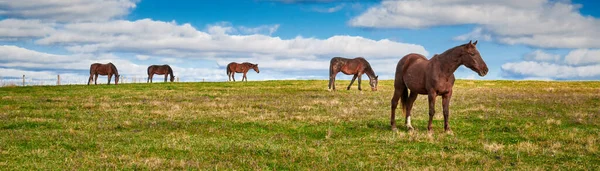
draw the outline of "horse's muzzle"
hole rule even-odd
[[[488,71],[489,71],[487,67],[484,67],[483,69],[478,72],[479,76],[483,77],[483,76],[487,75]]]

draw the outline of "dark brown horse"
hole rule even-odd
[[[449,103],[453,92],[452,88],[455,80],[454,73],[459,66],[464,65],[477,73],[482,77],[488,73],[488,69],[476,47],[477,41],[472,43],[463,44],[450,49],[439,55],[434,55],[430,60],[426,59],[423,55],[411,53],[403,57],[397,64],[394,85],[395,89],[393,97],[391,101],[391,128],[396,131],[395,112],[398,104],[398,100],[401,99],[402,107],[406,117],[406,126],[409,130],[413,129],[410,118],[412,106],[418,94],[428,94],[429,114],[428,131],[431,132],[432,128],[432,122],[435,111],[435,100],[437,96],[442,96],[442,101],[444,121],[444,130],[450,134],[451,130],[448,124],[449,114]],[[410,89],[410,95],[407,93]]]
[[[375,74],[372,68],[365,58],[359,57],[352,59],[345,58],[341,57],[333,57],[330,62],[329,84],[328,88],[335,90],[335,78],[338,72],[342,71],[341,72],[347,75],[354,75],[351,82],[347,88],[348,91],[354,82],[357,77],[358,79],[358,90],[362,90],[361,87],[361,80],[362,74],[366,74],[369,78],[370,82],[369,83],[373,92],[377,90],[378,78]]]
[[[173,76],[173,71],[169,65],[152,65],[148,67],[147,71],[148,75],[148,80],[146,81],[151,83],[153,78],[154,74],[160,75],[164,75],[164,82],[167,82],[167,78],[170,74],[170,81],[173,82],[175,78],[174,74]]]
[[[97,81],[98,75],[107,75],[108,77],[108,84],[110,84],[111,79],[114,74],[115,78],[115,85],[118,84],[120,75],[119,74],[117,69],[115,65],[111,63],[106,64],[94,63],[95,64],[91,64],[90,71],[90,76],[88,82],[88,86],[92,80],[93,79],[95,84],[97,84]]]
[[[243,73],[243,76],[242,81],[244,81],[244,78],[247,82],[247,78],[246,75],[249,70],[252,69],[258,73],[259,73],[259,71],[258,64],[254,64],[246,62],[240,64],[235,62],[232,62],[227,65],[227,73],[229,81],[231,81],[232,78],[234,82],[235,80],[234,74],[237,73]]]

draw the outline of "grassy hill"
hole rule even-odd
[[[491,169],[495,170],[516,169],[565,169],[600,170],[600,82],[465,81],[457,81],[450,108],[450,125],[454,131],[454,135],[444,134],[440,96],[438,100],[433,134],[427,134],[427,101],[425,96],[419,96],[413,110],[413,125],[417,131],[407,133],[402,114],[396,115],[400,131],[392,132],[389,125],[390,101],[393,90],[393,80],[380,81],[379,91],[358,91],[354,85],[351,90],[327,91],[327,81],[323,80],[305,81],[223,82],[131,84],[87,86],[83,85],[66,86],[0,87],[0,168],[20,170],[59,170],[76,169],[89,170],[112,169],[193,169],[246,170],[253,169],[301,170],[360,169],[370,170],[409,169]],[[337,81],[337,88],[345,88],[350,81]],[[365,81],[362,88],[369,89]]]

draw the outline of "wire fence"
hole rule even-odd
[[[88,84],[89,77],[76,76],[70,75],[58,75],[50,77],[46,76],[30,76],[23,75],[20,78],[16,77],[0,77],[0,87],[26,86],[44,86],[67,85],[79,85]],[[119,84],[143,83],[147,83],[147,77],[141,76],[132,76],[128,77],[124,76],[119,77]],[[108,79],[105,75],[101,77],[98,77],[97,84],[108,84]],[[152,82],[163,82],[162,76],[161,79],[154,78]],[[175,77],[174,82],[180,82],[181,77]],[[114,84],[115,77],[113,77],[110,82]],[[94,79],[89,83],[94,85]],[[203,83],[206,80],[204,79],[201,80]],[[194,80],[195,81],[200,81],[200,80]]]

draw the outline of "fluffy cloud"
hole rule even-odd
[[[504,76],[510,78],[517,78],[554,79],[564,80],[583,79],[596,79],[600,78],[600,50],[596,49],[592,50],[588,49],[577,49],[570,52],[561,61],[561,56],[556,54],[551,54],[538,50],[528,54],[524,58],[525,61],[505,63],[501,67]]]
[[[529,77],[547,78],[556,79],[596,79],[600,77],[600,65],[578,66],[580,67],[574,66],[562,65],[544,62],[526,61],[511,63],[507,63],[502,65],[502,69],[505,73],[504,72],[505,76],[526,78]]]
[[[583,16],[578,11],[580,5],[571,4],[567,1],[534,0],[530,1],[513,0],[505,1],[483,0],[425,0],[421,1],[400,0],[396,1],[384,1],[379,5],[371,8],[361,15],[350,20],[349,25],[357,27],[384,28],[405,28],[414,29],[438,26],[474,24],[479,26],[474,32],[457,38],[480,36],[485,39],[488,34],[494,35],[497,41],[508,44],[524,44],[538,47],[559,48],[600,48],[600,20],[589,16]]]
[[[150,57],[151,56],[143,55],[136,55],[136,59],[141,60],[148,60]]]
[[[525,60],[532,61],[552,62],[559,62],[560,58],[561,58],[560,55],[554,54],[550,54],[545,52],[541,50],[537,50],[535,51],[534,51],[525,55],[524,58]]]
[[[65,45],[68,50],[78,53],[107,52],[126,52],[143,53],[151,55],[167,56],[190,57],[204,56],[209,58],[228,57],[233,55],[243,57],[252,54],[260,54],[288,58],[299,58],[310,59],[316,56],[363,56],[376,58],[381,57],[399,56],[414,52],[428,55],[423,46],[397,42],[386,39],[378,40],[373,40],[357,36],[334,36],[324,39],[297,37],[290,39],[283,39],[260,34],[231,34],[236,32],[235,28],[221,24],[207,26],[206,31],[200,31],[188,24],[178,24],[174,22],[165,22],[145,19],[135,21],[126,21],[120,20],[104,22],[80,23],[67,24],[61,29],[48,36],[36,41],[42,45]]]
[[[38,19],[51,21],[66,22],[97,21],[104,21],[120,17],[128,14],[130,10],[136,7],[136,3],[140,0],[66,0],[62,1],[58,0],[0,0],[0,16],[4,16],[10,18],[17,18]]]
[[[585,65],[596,64],[600,64],[600,49],[576,49],[567,54],[565,58],[565,62],[570,65]]]
[[[54,28],[55,24],[50,23],[46,23],[39,20],[28,20],[8,19],[0,20],[0,37],[3,39],[8,39],[31,38],[37,38],[46,36],[53,32],[54,32]]]

